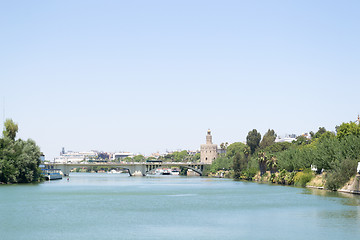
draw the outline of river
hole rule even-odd
[[[69,182],[65,179],[37,184],[0,185],[0,239],[8,240],[13,239],[125,239],[295,239],[358,239],[360,235],[360,196],[292,187],[211,178],[168,176],[130,177],[126,174],[107,174],[71,173]]]

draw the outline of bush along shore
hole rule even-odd
[[[275,131],[269,129],[262,138],[260,133],[255,129],[249,132],[245,143],[237,142],[231,144],[223,143],[219,146],[227,152],[221,155],[204,171],[204,175],[215,177],[229,177],[235,179],[299,186],[355,193],[360,193],[359,184],[360,175],[357,172],[357,166],[360,161],[360,125],[354,122],[348,122],[336,127],[336,133],[328,131],[321,126],[316,133],[312,132],[306,135],[298,136],[293,142],[275,142],[276,136]]]

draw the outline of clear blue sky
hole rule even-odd
[[[281,135],[292,133],[301,134],[323,126],[330,130],[343,122],[355,121],[360,109],[359,103],[360,75],[360,1],[193,1],[62,1],[0,1],[0,61],[1,103],[5,98],[5,115],[19,124],[19,137],[34,139],[49,160],[58,155],[62,147],[75,151],[96,149],[106,151],[129,151],[146,154],[159,151],[182,149],[198,149],[200,144],[205,142],[205,135],[208,128],[212,130],[214,143],[245,141],[247,133],[254,128],[264,134],[269,127]]]

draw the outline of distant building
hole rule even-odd
[[[194,156],[198,153],[200,153],[200,151],[198,150],[195,151],[191,150],[187,150],[187,151],[190,156]]]
[[[288,134],[287,136],[286,134],[284,138],[279,137],[275,139],[275,142],[286,142],[293,143],[291,142],[296,141],[296,134]]]
[[[119,153],[113,153],[112,160],[120,159],[121,160],[127,157],[133,157],[134,155],[133,153],[127,152],[119,152],[121,153],[117,152]]]
[[[221,149],[220,147],[218,150],[217,148],[217,153],[220,154],[226,154],[226,149]]]
[[[217,157],[217,145],[212,143],[212,138],[211,131],[209,130],[207,131],[206,140],[206,144],[201,144],[200,149],[201,158],[200,156],[200,162],[208,164],[211,164]]]
[[[87,152],[78,152],[68,151],[63,153],[58,157],[54,159],[54,162],[57,163],[78,163],[90,160],[91,159],[97,158],[98,155],[97,152],[93,151]]]

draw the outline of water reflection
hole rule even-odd
[[[325,197],[340,198],[342,204],[350,206],[360,206],[360,195],[347,193],[332,191],[318,189],[306,188],[305,190],[304,188],[303,194],[310,194]]]

